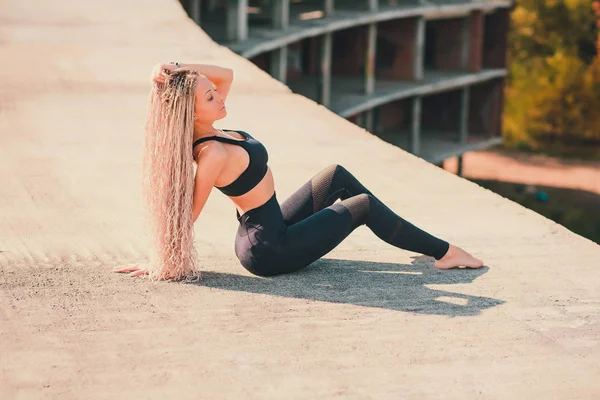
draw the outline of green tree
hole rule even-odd
[[[511,30],[509,34],[509,76],[507,82],[506,108],[504,117],[505,137],[508,145],[517,145],[525,143],[528,147],[541,148],[551,145],[582,145],[600,142],[600,63],[596,50],[597,30],[595,25],[596,21],[591,2],[582,0],[519,0],[511,13]]]

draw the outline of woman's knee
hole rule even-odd
[[[337,187],[347,181],[348,172],[342,165],[336,164],[331,164],[322,170],[314,176],[311,181],[314,187],[315,184],[330,188],[332,184]]]
[[[342,205],[349,211],[352,217],[352,221],[353,225],[359,225],[367,223],[370,213],[372,202],[376,199],[370,194],[363,193],[350,197],[342,201]]]
[[[325,177],[323,176],[331,177],[336,174],[336,173],[339,169],[340,166],[337,164],[332,164],[322,169],[317,175],[318,176]]]
[[[332,167],[334,167],[334,171],[337,173],[348,173],[348,171],[343,165],[339,164],[333,164]]]
[[[337,164],[332,164],[325,169],[325,173],[329,179],[334,180],[338,182],[346,182],[351,175],[347,169],[343,165]]]
[[[322,171],[323,172],[328,172],[331,174],[342,172],[347,172],[346,168],[343,166],[339,164],[331,164]]]

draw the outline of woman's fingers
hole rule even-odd
[[[157,83],[161,84],[165,82],[165,77],[169,75],[172,72],[188,71],[192,71],[194,69],[190,67],[178,67],[173,64],[157,64],[153,70],[151,77],[151,81]]]
[[[162,64],[157,68],[156,73],[156,75],[159,75],[166,71],[168,72],[173,70],[177,67],[175,65],[169,64]]]
[[[141,268],[139,263],[137,264],[133,264],[119,267],[115,267],[112,272],[125,273],[130,273],[130,276],[134,277],[148,274],[148,269],[146,268]]]
[[[191,67],[187,67],[187,66],[185,67],[181,67],[172,69],[172,72],[191,71],[193,71],[193,68]]]
[[[117,267],[113,269],[113,272],[125,273],[130,272],[137,271],[139,268],[139,264],[134,264],[130,265],[121,267]]]
[[[137,277],[138,276],[147,274],[149,272],[145,269],[140,269],[136,271],[131,273],[130,275],[133,277]]]
[[[174,65],[164,64],[159,64],[154,67],[154,68],[151,75],[151,81],[159,83],[163,83],[164,81],[164,74],[163,76],[164,71],[168,71],[173,69]]]

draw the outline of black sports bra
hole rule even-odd
[[[245,194],[257,185],[267,173],[268,152],[264,146],[259,141],[255,139],[249,134],[243,131],[237,130],[228,130],[242,134],[247,139],[243,140],[234,139],[218,136],[211,136],[198,139],[193,143],[192,152],[196,145],[209,140],[215,140],[231,144],[235,144],[241,146],[248,152],[250,161],[247,168],[235,181],[228,185],[223,187],[214,186],[227,196],[239,196]]]

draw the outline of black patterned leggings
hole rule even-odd
[[[450,244],[424,231],[398,216],[361,184],[350,172],[340,165],[331,165],[320,172],[307,182],[280,205],[275,193],[266,203],[241,215],[237,214],[239,224],[235,241],[235,252],[242,265],[252,273],[261,276],[267,276],[294,272],[305,267],[330,252],[357,227],[364,224],[377,236],[393,246],[431,256],[439,260],[445,255]]]

